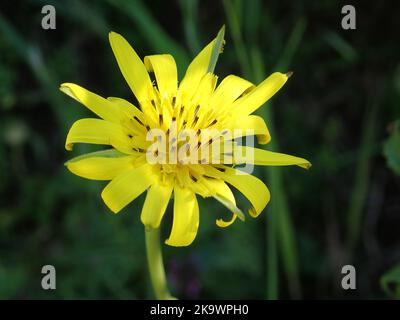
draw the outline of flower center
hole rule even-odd
[[[211,108],[206,100],[200,101],[186,99],[178,94],[168,98],[161,98],[158,92],[155,88],[155,98],[140,104],[143,111],[133,116],[123,125],[131,142],[131,147],[134,151],[142,153],[148,163],[160,166],[163,181],[172,177],[179,181],[181,185],[195,183],[205,174],[200,165],[226,163],[226,157],[232,157],[232,138],[229,130],[223,129],[228,116],[216,108]]]

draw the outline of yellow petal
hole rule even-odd
[[[154,175],[149,164],[145,164],[139,167],[123,173],[114,178],[103,190],[101,195],[106,205],[115,213],[117,213],[142,193],[155,181]]]
[[[236,205],[235,197],[234,196],[231,190],[227,184],[221,179],[216,179],[204,178],[204,180],[202,180],[211,191],[212,191],[213,195],[218,195],[222,196],[231,202],[235,205]]]
[[[239,218],[243,221],[246,219],[243,213],[236,205],[235,198],[231,190],[227,184],[221,179],[215,179],[205,178],[201,180],[206,186],[208,190],[211,190],[213,197],[231,211],[235,216],[239,216]]]
[[[96,94],[91,92],[80,86],[72,83],[63,83],[60,87],[61,91],[84,105],[93,112],[105,120],[116,123],[120,123],[120,117],[119,110],[111,103],[106,99]]]
[[[111,180],[120,174],[134,168],[134,160],[137,156],[127,156],[113,149],[103,151],[90,153],[70,160],[66,163],[67,168],[73,173],[81,177],[94,180]]]
[[[154,228],[158,228],[170,200],[173,188],[173,184],[168,184],[164,185],[156,183],[151,186],[147,192],[147,195],[142,209],[141,218],[142,223],[146,226]]]
[[[228,227],[233,224],[236,220],[237,217],[239,217],[235,214],[233,214],[231,219],[229,221],[225,221],[222,219],[217,219],[216,221],[216,225],[222,228],[224,228]]]
[[[246,91],[255,87],[252,83],[244,79],[234,75],[229,75],[224,78],[215,91],[210,101],[210,105],[216,108],[221,109],[226,107],[231,104]]]
[[[121,98],[115,97],[108,97],[107,100],[109,100],[113,105],[119,109],[121,120],[121,125],[129,131],[136,137],[132,141],[132,143],[139,138],[137,136],[145,137],[147,133],[147,130],[144,123],[148,123],[146,120],[146,115],[140,110],[132,104],[126,100]]]
[[[159,55],[153,55],[144,57],[144,62],[146,67],[149,72],[154,72],[156,79],[158,88],[162,98],[168,97],[171,98],[176,93],[178,80],[176,63],[172,55],[166,54],[161,54]]]
[[[166,244],[178,247],[191,245],[196,236],[199,223],[199,210],[197,200],[195,194],[188,189],[179,187],[178,185],[175,185],[174,190],[174,209],[172,230],[169,238],[165,242]]]
[[[249,214],[254,217],[257,217],[267,205],[270,199],[270,193],[268,189],[264,183],[259,179],[253,176],[228,167],[224,167],[226,171],[225,170],[224,180],[240,191],[251,203],[252,207],[249,211]]]
[[[271,141],[271,137],[268,128],[263,118],[259,116],[255,115],[251,115],[247,116],[240,117],[235,119],[232,123],[231,129],[233,133],[233,138],[241,137],[251,135],[256,135],[257,139],[260,144],[266,144]]]
[[[192,97],[196,91],[199,84],[203,76],[208,73],[208,69],[213,48],[216,41],[215,39],[209,43],[194,59],[190,64],[187,70],[183,79],[180,84],[179,88],[179,92],[188,99],[192,98]]]
[[[126,117],[130,119],[134,118],[136,116],[139,120],[143,122],[144,120],[144,116],[143,112],[133,105],[133,104],[126,100],[121,98],[115,97],[108,97],[107,100],[111,102],[115,107],[119,109],[120,114],[122,114]]]
[[[288,78],[288,75],[277,72],[275,72],[262,82],[255,88],[247,94],[233,103],[232,108],[239,115],[248,115],[252,113],[265,103],[284,85]]]
[[[202,105],[204,102],[208,102],[210,98],[210,97],[214,91],[217,81],[217,76],[211,73],[208,73],[204,75],[200,81],[198,86],[196,92],[192,98],[192,101],[194,105],[198,104]]]
[[[245,221],[245,216],[241,210],[232,202],[225,198],[225,197],[217,195],[213,195],[214,199],[215,199],[222,204],[227,208],[234,214],[238,216],[242,221]]]
[[[121,35],[111,31],[109,35],[109,40],[113,51],[122,74],[133,92],[140,103],[149,99],[149,95],[152,91],[152,84],[148,73],[142,61],[134,50],[126,40]]]
[[[66,150],[72,150],[73,144],[78,143],[101,144],[110,145],[122,152],[130,154],[134,152],[130,149],[130,141],[127,135],[122,130],[121,126],[104,120],[88,118],[86,119],[80,119],[73,124],[68,133],[65,146]]]
[[[296,165],[303,168],[308,169],[311,167],[311,163],[307,160],[302,158],[286,154],[274,152],[266,150],[255,148],[243,146],[236,146],[234,149],[234,154],[243,155],[243,158],[235,159],[235,163],[251,163],[256,165],[277,166],[281,166]]]

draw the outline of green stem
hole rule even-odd
[[[147,255],[148,265],[151,281],[155,295],[156,299],[161,300],[169,300],[176,298],[172,297],[168,289],[167,284],[162,255],[160,243],[160,229],[146,228],[145,231],[146,249]]]

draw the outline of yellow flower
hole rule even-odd
[[[183,79],[178,86],[177,69],[173,56],[166,54],[146,56],[143,63],[134,50],[122,36],[112,31],[109,35],[110,43],[120,69],[138,102],[138,107],[123,99],[111,97],[106,99],[72,83],[62,83],[60,90],[84,105],[101,118],[90,118],[78,120],[72,125],[66,140],[66,149],[71,151],[75,143],[110,145],[110,149],[87,154],[68,161],[66,165],[71,172],[82,177],[95,180],[111,180],[101,193],[104,203],[116,214],[146,190],[147,194],[141,213],[141,220],[146,227],[158,228],[170,199],[173,195],[173,223],[171,233],[166,243],[172,246],[186,246],[192,243],[196,236],[199,223],[199,210],[196,195],[215,198],[233,212],[230,221],[216,220],[217,226],[224,227],[230,225],[238,217],[244,220],[244,214],[237,206],[230,186],[234,187],[248,199],[251,205],[247,213],[256,218],[266,206],[270,199],[269,190],[262,181],[252,175],[235,169],[237,164],[272,165],[297,165],[306,169],[311,165],[307,160],[293,156],[245,146],[232,142],[234,138],[254,134],[261,145],[270,142],[269,132],[263,118],[252,114],[278,91],[291,74],[274,73],[257,86],[235,75],[226,76],[217,87],[217,76],[212,73],[223,42],[223,29],[218,36],[204,48],[190,64]],[[216,146],[224,148],[218,153],[224,157],[218,162],[207,151]],[[190,130],[195,133],[195,140],[181,140],[181,134]],[[155,130],[161,131],[161,136],[151,136],[157,142],[167,142],[164,148],[148,135]],[[149,155],[166,161],[149,162]],[[193,154],[197,155],[194,161],[184,161]],[[204,132],[211,130],[215,135],[205,137]],[[152,82],[149,73],[154,73],[156,85]],[[232,147],[229,153],[224,149],[227,145]],[[223,145],[223,141],[232,143]],[[166,140],[159,138],[163,135]]]

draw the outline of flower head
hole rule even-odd
[[[236,138],[255,135],[260,145],[270,142],[270,135],[264,120],[260,117],[252,114],[278,91],[291,74],[274,73],[257,86],[248,81],[230,74],[217,85],[217,77],[213,72],[217,58],[222,49],[223,39],[223,29],[217,37],[204,48],[190,64],[182,81],[178,84],[177,68],[173,57],[168,54],[146,56],[143,62],[125,39],[119,34],[111,32],[108,38],[121,71],[138,102],[138,107],[123,99],[111,97],[106,99],[72,83],[63,83],[59,89],[84,105],[102,119],[89,118],[76,121],[68,132],[65,148],[71,151],[75,143],[110,145],[109,149],[83,155],[66,162],[68,169],[76,175],[93,180],[111,180],[101,193],[104,203],[116,214],[146,190],[147,194],[141,213],[141,220],[145,226],[158,229],[172,195],[174,201],[172,231],[166,243],[173,246],[187,246],[195,239],[199,223],[199,210],[196,195],[215,198],[232,212],[232,218],[228,221],[216,219],[217,226],[227,227],[238,217],[244,221],[245,215],[236,205],[235,198],[230,187],[234,187],[250,201],[249,215],[256,218],[266,206],[270,199],[269,190],[261,180],[250,174],[237,169],[234,165],[297,165],[307,169],[311,164],[305,159],[238,144]],[[155,83],[149,77],[153,72]]]

